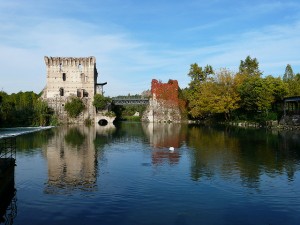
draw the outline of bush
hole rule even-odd
[[[76,98],[71,98],[73,99],[65,104],[65,109],[70,117],[75,118],[85,109],[85,105],[84,104],[81,100],[82,99]]]
[[[110,98],[106,97],[102,96],[104,95],[99,94],[95,94],[94,97],[93,105],[95,106],[97,110],[104,110],[106,107],[109,102],[110,104]]]

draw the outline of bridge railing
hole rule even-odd
[[[112,102],[116,105],[147,105],[149,103],[149,99],[148,98],[133,96],[124,96],[120,97],[114,97],[112,98]]]
[[[137,100],[139,99],[148,100],[148,98],[140,96],[119,96],[115,97],[112,97],[112,100]]]

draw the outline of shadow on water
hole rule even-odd
[[[17,215],[16,193],[14,175],[15,167],[16,145],[16,141],[15,136],[11,138],[6,138],[0,139],[0,224],[11,225],[16,217]]]

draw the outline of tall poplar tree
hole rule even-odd
[[[286,81],[291,80],[295,77],[294,76],[293,70],[290,64],[287,64],[284,75],[283,76],[283,81]]]

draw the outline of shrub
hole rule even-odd
[[[65,109],[70,117],[75,118],[85,109],[85,105],[84,104],[81,100],[82,99],[76,98],[72,98],[71,101],[67,102],[65,105]]]

